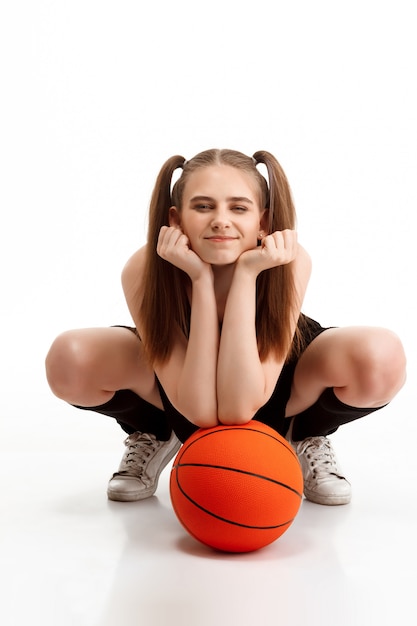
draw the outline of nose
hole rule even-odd
[[[213,214],[211,223],[211,227],[216,231],[226,229],[230,227],[230,221],[225,211],[221,210],[216,210]]]

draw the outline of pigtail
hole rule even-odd
[[[156,253],[156,245],[161,227],[168,224],[168,212],[171,205],[172,207],[171,191],[173,172],[184,165],[185,161],[184,157],[177,155],[168,159],[162,167],[157,178],[153,192],[151,197],[149,213],[148,238],[148,242]]]
[[[261,358],[265,358],[271,350],[281,358],[290,358],[302,350],[300,329],[297,325],[294,338],[292,333],[293,323],[293,311],[297,309],[297,297],[292,269],[291,265],[283,265],[261,273],[258,278],[257,287],[257,329],[258,347]],[[269,234],[287,229],[294,229],[296,222],[296,213],[288,180],[280,164],[272,154],[266,151],[259,151],[254,153],[253,158],[255,164],[263,163],[266,167],[269,181],[269,187],[267,208],[269,212],[268,219],[268,230]]]
[[[176,323],[187,337],[189,332],[189,305],[184,284],[184,273],[174,266],[160,257],[157,253],[157,243],[160,231],[163,226],[169,225],[169,209],[173,204],[171,195],[172,179],[175,170],[184,166],[185,161],[184,157],[177,155],[167,160],[159,172],[151,198],[149,213],[147,252],[144,275],[142,281],[140,300],[138,304],[140,308],[140,317],[143,327],[143,346],[151,364],[157,361],[163,362],[169,355],[172,349],[175,325]]]
[[[266,151],[259,151],[253,154],[253,158],[256,164],[261,163],[266,166],[269,180],[269,201],[268,206],[269,210],[269,233],[286,229],[294,229],[296,216],[290,188],[287,178],[281,166],[275,157],[270,153]]]

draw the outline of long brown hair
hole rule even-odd
[[[188,161],[178,155],[167,160],[160,170],[150,202],[147,253],[140,308],[144,346],[151,363],[166,361],[172,350],[176,330],[178,326],[187,338],[189,333],[190,307],[186,289],[190,282],[188,276],[182,271],[160,257],[156,252],[159,233],[162,226],[169,225],[169,207],[174,206],[181,212],[183,193],[188,179],[193,172],[202,167],[224,164],[243,170],[253,176],[258,183],[260,196],[260,208],[268,208],[269,218],[268,233],[295,228],[296,214],[287,178],[276,158],[270,152],[258,151],[251,157],[234,150],[211,149],[200,153]],[[264,359],[272,352],[282,358],[288,357],[302,350],[298,326],[294,340],[292,336],[293,312],[296,305],[296,295],[291,267],[284,265],[262,272],[257,278],[256,329],[260,358]],[[255,166],[260,163],[266,166],[270,185]],[[182,167],[181,175],[172,187],[173,171]]]

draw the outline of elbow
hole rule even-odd
[[[182,412],[188,421],[199,428],[209,428],[217,426],[219,422],[216,408],[211,411],[203,410],[199,411],[193,410],[193,412],[186,411]]]
[[[234,410],[219,412],[217,409],[209,412],[205,411],[198,412],[194,411],[192,415],[188,413],[184,414],[190,422],[199,428],[209,428],[221,425],[242,425],[248,423],[255,415],[256,411],[245,411],[233,409]]]
[[[189,421],[199,428],[203,429],[207,428],[211,428],[219,425],[219,420],[218,422],[217,416],[207,416],[205,417],[200,417],[197,419],[189,419]]]
[[[225,408],[219,411],[218,419],[221,424],[228,425],[242,425],[246,424],[252,420],[258,410],[256,409],[246,407],[242,407],[232,406],[234,407]]]

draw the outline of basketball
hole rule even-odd
[[[230,426],[222,425],[196,431],[184,444],[174,460],[170,476],[170,495],[175,514],[186,531],[203,544],[224,552],[250,552],[261,548],[273,542],[289,528],[296,516],[302,502],[303,478],[299,461],[291,445],[273,429],[259,422],[253,420],[247,424]]]

